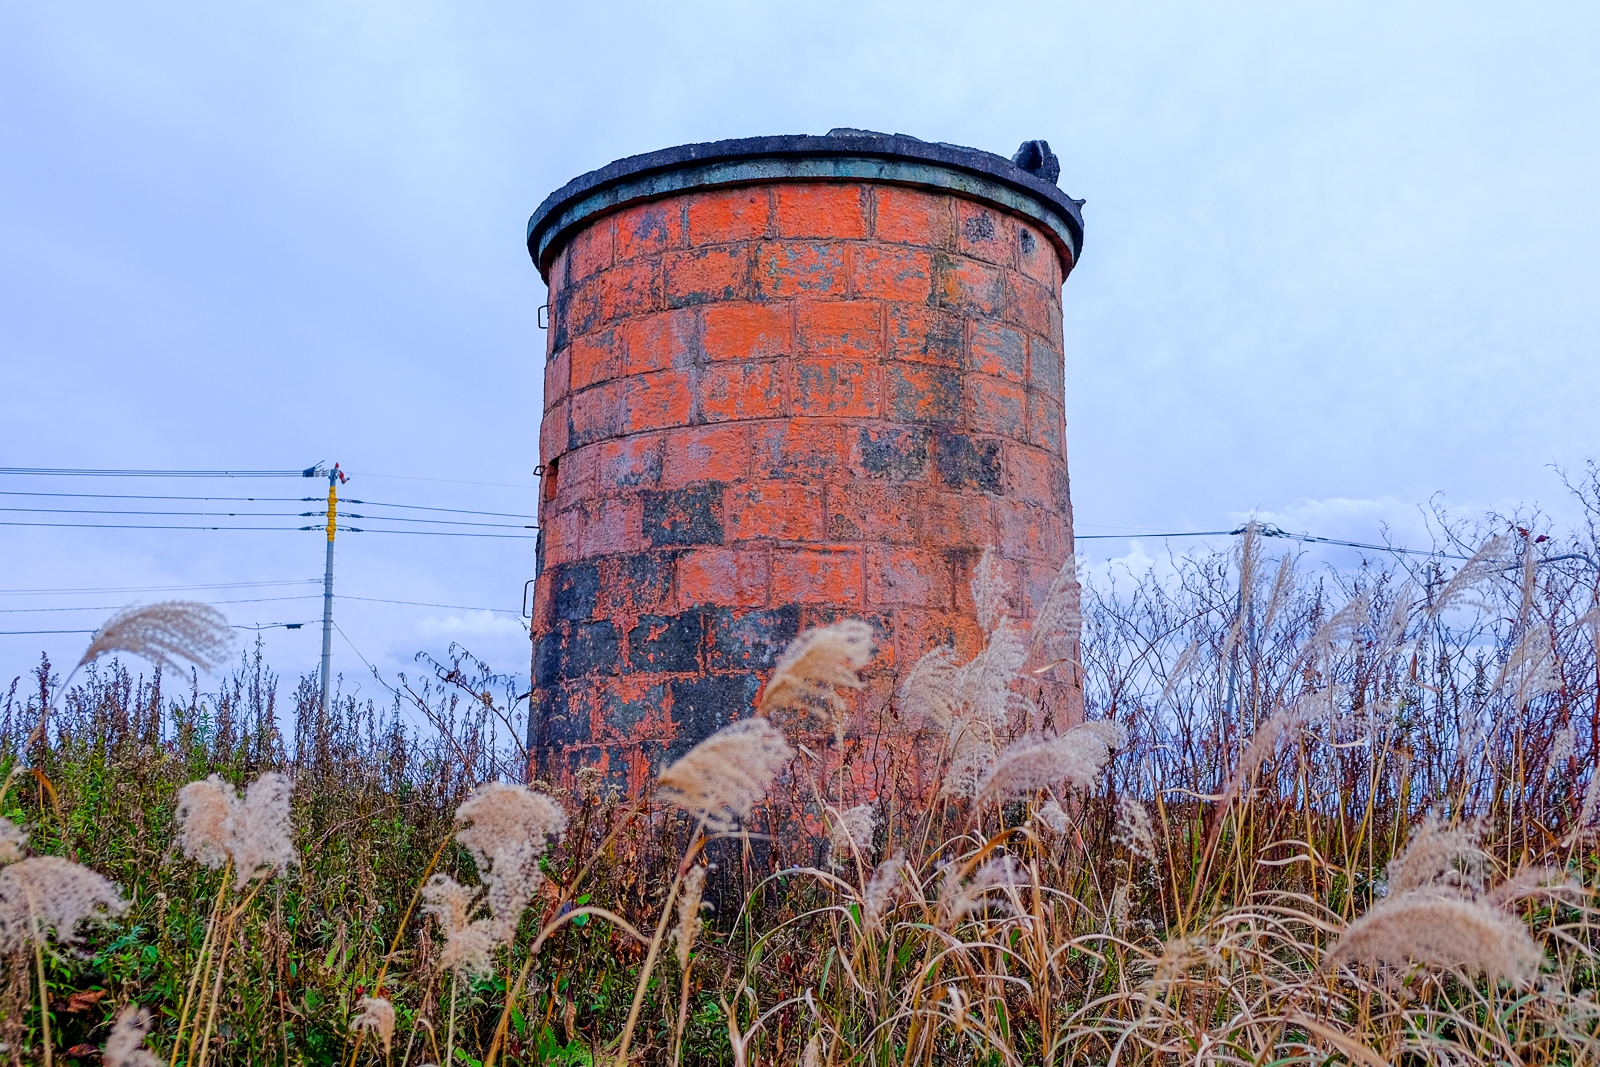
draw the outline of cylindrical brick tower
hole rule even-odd
[[[1070,550],[1072,532],[1065,443],[1061,287],[1082,248],[1081,206],[1054,185],[1060,167],[1044,142],[1026,142],[1014,161],[977,150],[849,129],[822,136],[779,136],[691,145],[624,159],[576,179],[546,199],[529,223],[528,249],[551,291],[540,455],[543,470],[529,743],[541,773],[563,779],[587,763],[636,788],[658,767],[753,705],[775,656],[798,631],[848,615],[871,621],[879,639],[870,694],[886,695],[894,675],[936,644],[953,643],[964,658],[982,645],[967,582],[984,547],[994,546],[1017,593],[1016,616],[1028,619]],[[1055,693],[1057,721],[1082,716],[1074,678]]]

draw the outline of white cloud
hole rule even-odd
[[[523,636],[526,632],[524,625],[515,617],[486,610],[481,610],[443,617],[429,616],[417,621],[414,627],[417,633],[425,638],[456,640],[466,637],[492,636],[496,637]]]

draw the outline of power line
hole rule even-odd
[[[347,503],[374,506],[413,509],[497,517],[528,518],[536,518],[539,516],[516,513],[505,513],[460,509],[401,504],[357,500],[352,498],[346,501]]]
[[[298,497],[288,498],[131,494],[30,492],[20,491],[0,491],[0,496],[41,497],[54,498],[133,500],[161,500],[207,502],[287,502],[292,503],[321,502],[323,497]],[[365,506],[382,507],[495,517],[537,518],[536,515],[498,512],[360,500],[348,498],[343,502]],[[37,510],[33,509],[0,509],[5,510]]]
[[[45,630],[0,631],[0,636],[44,635],[53,634],[91,634],[98,633],[98,629],[53,629]],[[233,624],[229,628],[245,630],[259,630],[282,627],[289,629],[299,629],[307,624],[303,622],[277,622],[273,623],[255,625]]]
[[[536,535],[496,534],[465,532],[371,529],[341,526],[337,528],[342,532],[424,536],[469,537],[511,539],[537,539]],[[322,529],[322,527],[302,527],[306,530]]]
[[[114,610],[119,610],[127,605],[111,605],[25,608],[0,608],[0,613],[34,613]],[[239,599],[207,602],[213,606],[235,604],[274,602],[318,598],[318,594],[308,594],[299,596]]]
[[[75,515],[175,516],[182,517],[303,517],[313,513],[249,513],[227,512],[133,510],[0,507],[0,512]]]
[[[0,526],[48,528],[105,529],[182,530],[204,530],[267,531],[286,531],[291,532],[311,528],[281,527],[232,526],[134,524],[61,523],[34,522],[0,521]]]
[[[401,605],[420,606],[462,610],[486,611],[520,615],[520,611],[514,613],[508,609],[503,609],[475,606],[470,606],[394,600],[343,595],[339,595],[338,599],[380,603]]]
[[[318,467],[298,470],[229,471],[225,470],[148,470],[33,468],[0,468],[0,475],[27,476],[96,477],[162,477],[185,478],[254,478],[315,477]]]
[[[120,587],[43,588],[37,589],[0,589],[0,595],[45,595],[162,592],[265,587],[316,583],[319,579],[310,578],[291,580],[156,586]]]
[[[537,485],[475,481],[458,479],[380,474],[363,471],[359,472],[351,471],[349,476],[388,479],[435,482],[521,489],[533,491],[539,489]]]

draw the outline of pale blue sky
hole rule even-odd
[[[1313,533],[1373,540],[1386,520],[1403,536],[1420,536],[1414,506],[1438,492],[1463,510],[1527,501],[1565,508],[1550,464],[1580,465],[1596,445],[1600,123],[1600,9],[1591,4],[892,4],[856,2],[798,5],[712,4],[3,4],[0,11],[0,349],[7,373],[2,466],[284,469],[337,459],[358,475],[347,492],[372,499],[513,512],[531,509],[543,340],[534,316],[545,295],[521,243],[526,218],[553,187],[620,156],[685,142],[853,125],[1010,153],[1023,138],[1046,137],[1062,159],[1062,187],[1087,201],[1084,261],[1065,287],[1069,437],[1079,533],[1219,528],[1256,509]],[[0,589],[151,586],[318,577],[322,545],[315,534],[0,529]],[[340,591],[368,597],[514,609],[533,567],[531,542],[352,535],[340,543]],[[509,669],[526,671],[526,646],[510,616],[351,601],[340,622],[366,657],[389,671],[455,635]],[[92,627],[105,612],[16,612],[20,608],[117,604],[156,593],[1,598],[0,630]],[[262,495],[268,484],[45,484],[8,478],[0,489]],[[9,677],[42,649],[75,659],[82,636],[0,637],[0,667]],[[311,627],[267,632],[269,658],[289,672],[314,665],[320,638]],[[237,623],[317,619],[317,600],[223,605]],[[1133,551],[1120,541],[1092,543],[1093,558]],[[348,674],[360,664],[341,640],[336,665]]]

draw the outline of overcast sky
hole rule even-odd
[[[340,460],[357,499],[511,513],[533,511],[545,292],[522,244],[527,217],[554,187],[616,158],[685,142],[856,126],[1011,153],[1024,138],[1047,138],[1062,160],[1062,188],[1087,200],[1085,255],[1064,289],[1070,463],[1079,534],[1220,529],[1255,511],[1296,530],[1361,540],[1423,537],[1417,506],[1437,494],[1464,513],[1520,503],[1567,509],[1553,465],[1579,467],[1597,446],[1600,108],[1600,8],[1592,4],[1163,4],[715,3],[25,4],[0,4],[0,345],[6,385],[0,466],[278,470]],[[0,631],[93,628],[113,605],[183,594],[216,601],[236,624],[319,620],[320,604],[315,587],[282,585],[162,593],[148,588],[320,578],[323,543],[317,533],[82,530],[0,527]],[[528,669],[517,603],[533,568],[533,541],[350,534],[339,541],[340,593],[500,611],[342,601],[335,666],[372,694],[357,653],[390,673],[457,637],[510,672]],[[9,479],[3,491],[296,496],[326,491],[312,483]],[[71,665],[87,634],[0,636],[0,674],[24,671],[43,649]],[[287,674],[314,667],[321,641],[315,625],[264,631],[269,659]],[[1160,541],[1086,541],[1092,559],[1160,553]],[[3,507],[131,507],[136,502],[5,496]],[[16,590],[142,588],[138,591],[17,596]]]

